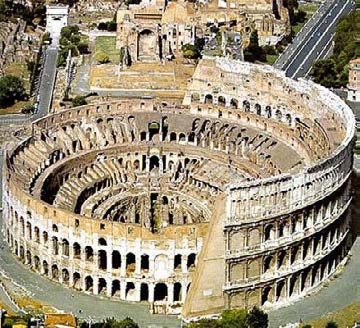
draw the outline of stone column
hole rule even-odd
[[[149,292],[149,301],[150,303],[154,302],[154,287],[155,289],[154,283],[150,283],[148,284]]]
[[[172,304],[174,301],[174,285],[173,283],[169,283],[167,284],[168,294],[168,304]]]
[[[126,285],[127,285],[126,281],[120,281],[120,299],[122,300],[126,300]]]

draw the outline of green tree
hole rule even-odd
[[[331,321],[327,323],[325,327],[326,328],[338,328],[338,326],[336,322],[332,321]]]
[[[248,313],[246,317],[246,327],[249,328],[267,328],[268,326],[268,315],[257,307],[253,307]]]
[[[199,58],[200,57],[200,53],[199,49],[197,45],[188,44],[184,44],[186,45],[183,45],[181,49],[182,49],[183,54],[184,58],[195,59]]]
[[[86,105],[87,103],[86,99],[84,97],[80,96],[76,96],[72,101],[72,104],[74,107]]]
[[[259,41],[258,34],[257,30],[255,30],[251,33],[250,38],[250,42],[244,53],[244,57],[246,61],[253,62],[257,60],[264,62],[266,62],[266,54],[264,50],[264,49],[259,46]]]
[[[12,105],[16,102],[14,101],[22,100],[24,99],[26,95],[23,80],[15,76],[11,75],[7,75],[1,78],[0,79],[0,107],[7,107]]]
[[[311,328],[313,327],[309,324],[305,324],[307,325],[302,326],[302,328]]]
[[[110,61],[110,60],[109,56],[104,53],[100,53],[96,55],[96,59],[98,63],[103,64],[109,63]]]
[[[221,323],[221,327],[224,328],[245,328],[246,319],[247,315],[247,311],[244,309],[237,309],[235,310],[227,310],[222,313]]]
[[[219,320],[211,319],[201,319],[201,320],[187,324],[185,327],[188,328],[222,328],[221,324]]]

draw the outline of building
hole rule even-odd
[[[349,62],[349,82],[347,86],[348,92],[348,101],[355,102],[360,102],[360,57],[359,59],[355,59]]]
[[[49,32],[54,44],[57,44],[60,38],[61,30],[64,27],[68,25],[69,6],[57,5],[47,5],[46,10],[46,31]]]
[[[225,1],[212,1],[201,4],[181,0],[168,2],[164,0],[142,2],[138,5],[123,6],[117,12],[117,38],[116,47],[123,50],[124,65],[129,66],[131,62],[144,61],[158,61],[171,57],[181,51],[182,44],[194,44],[196,37],[204,37],[209,26],[225,26],[228,30],[239,34],[239,38],[245,40],[244,47],[248,43],[251,31],[255,28],[258,32],[260,45],[268,44],[274,45],[291,32],[288,12],[280,0],[267,1],[259,0],[251,2],[241,0]]]
[[[260,306],[266,309],[283,306],[312,292],[334,274],[347,255],[353,240],[350,230],[351,179],[355,122],[351,109],[329,90],[306,80],[295,81],[269,66],[262,66],[221,58],[200,60],[182,103],[175,100],[129,99],[68,109],[45,117],[33,123],[31,136],[5,152],[3,182],[3,229],[10,248],[19,259],[40,274],[72,288],[96,295],[100,294],[127,301],[149,302],[154,313],[181,314],[186,321],[219,313],[224,309]]]

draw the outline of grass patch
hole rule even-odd
[[[305,4],[299,6],[299,10],[303,11],[307,14],[306,15],[304,22],[300,23],[298,23],[292,26],[292,29],[296,36],[302,28],[311,17],[316,11],[318,7],[318,5],[314,4]]]
[[[279,56],[280,55],[268,55],[267,53],[266,58],[267,62],[269,65],[273,65]]]
[[[0,115],[15,114],[21,114],[21,109],[27,105],[33,103],[30,101],[19,101],[12,106],[4,108],[0,108]]]
[[[324,328],[329,321],[333,321],[337,323],[339,328],[353,327],[355,322],[360,322],[360,302],[356,302],[340,310],[326,315],[318,319],[307,322],[314,328]]]
[[[115,64],[119,64],[120,60],[120,49],[116,49],[116,37],[108,36],[101,36],[96,38],[95,43],[95,49],[94,49],[92,57],[94,62],[96,57],[99,53],[103,53],[107,55],[112,63]]]

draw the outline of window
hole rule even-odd
[[[102,223],[100,225],[100,230],[105,230],[105,225],[106,224]]]

